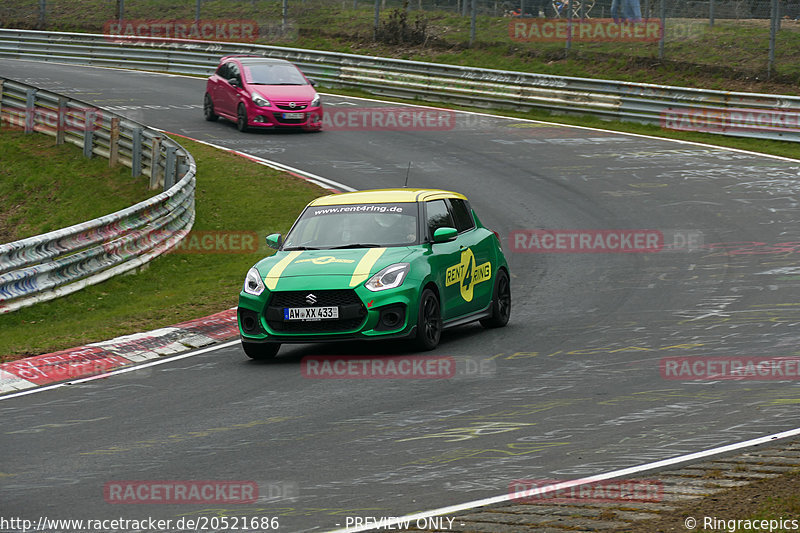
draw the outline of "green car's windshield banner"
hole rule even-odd
[[[325,249],[349,247],[407,246],[418,242],[418,207],[416,203],[399,203],[348,204],[325,206],[312,206],[306,209],[288,236],[284,244],[284,249],[299,247],[306,249]]]
[[[310,214],[314,216],[344,214],[380,214],[384,213],[388,214],[399,215],[416,216],[417,212],[415,203],[382,204],[365,204],[343,205],[313,207],[309,209]]]

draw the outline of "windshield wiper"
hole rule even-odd
[[[291,247],[285,247],[281,250],[284,251],[299,251],[316,250],[320,250],[320,248],[313,247],[299,246],[293,246]]]
[[[359,248],[371,248],[382,247],[385,245],[370,243],[352,243],[344,245],[331,247],[330,249],[338,249]]]

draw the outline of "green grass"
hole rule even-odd
[[[211,314],[234,306],[246,271],[259,259],[268,253],[264,244],[254,253],[170,253],[155,260],[135,275],[123,275],[65,297],[0,316],[0,352],[5,360],[62,349],[164,326]],[[193,154],[197,162],[196,220],[193,231],[256,231],[261,243],[266,233],[287,231],[299,212],[310,200],[328,192],[305,181],[248,161],[244,158],[180,138],[176,139]],[[79,165],[61,174],[62,189],[80,186],[88,173]],[[73,159],[74,153],[53,154],[50,160]],[[26,207],[33,211],[46,204],[36,201]],[[73,148],[85,165],[93,166],[93,162],[82,159],[80,150]],[[36,144],[38,136],[30,136],[26,140]],[[119,199],[126,206],[132,203],[130,199]]]
[[[797,490],[800,485],[800,472],[794,471],[783,476],[784,483],[780,490],[776,490],[773,494],[769,495],[764,502],[760,504],[758,509],[748,517],[752,520],[771,520],[780,522],[781,519],[786,520],[795,520],[800,522],[800,492]],[[748,529],[747,531],[758,531],[755,529]]]
[[[0,166],[0,242],[8,242],[58,229],[98,217],[130,206],[153,195],[158,191],[148,191],[146,178],[133,179],[129,170],[122,167],[109,168],[108,160],[100,158],[85,159],[80,150],[72,145],[56,146],[53,137],[38,134],[27,135],[18,130],[2,128],[0,132],[0,151],[2,162]]]

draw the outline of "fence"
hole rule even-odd
[[[800,0],[214,0],[4,0],[0,5],[0,27],[103,33],[110,23],[118,21],[190,21],[248,20],[258,24],[257,42],[299,47],[313,47],[320,37],[341,45],[361,45],[375,37],[387,44],[418,45],[444,54],[466,45],[510,46],[521,55],[546,63],[581,53],[600,62],[653,58],[678,62],[681,66],[702,65],[722,73],[722,66],[740,78],[768,75],[797,80],[800,44]],[[523,40],[509,32],[510,21],[504,16],[548,20],[567,20],[611,23],[615,19],[641,19],[658,23],[661,30],[659,39],[607,39],[583,38],[575,28],[554,38],[527,36]],[[402,18],[388,13],[399,8],[405,12]],[[221,36],[212,40],[239,40]]]
[[[574,78],[400,60],[252,44],[113,37],[105,35],[54,33],[19,30],[0,30],[0,57],[30,59],[200,75],[209,75],[218,63],[220,56],[231,54],[250,54],[288,59],[298,64],[308,75],[327,86],[354,87],[378,94],[491,108],[504,107],[523,109],[539,108],[555,112],[591,114],[605,118],[655,124],[674,129],[697,130],[736,136],[775,139],[800,142],[800,97],[707,90],[581,78]]]
[[[164,192],[121,211],[66,228],[6,244],[0,244],[0,314],[70,293],[140,266],[176,245],[191,228],[194,220],[195,163],[191,155],[176,143],[155,130],[82,102],[9,79],[0,78],[0,124],[15,126],[27,132],[39,132],[54,136],[59,144],[67,142],[81,146],[87,158],[96,155],[108,158],[110,165],[121,163],[132,168],[132,176],[147,175],[152,188],[163,184]]]

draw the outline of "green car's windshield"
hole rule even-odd
[[[312,248],[316,249],[405,246],[419,243],[418,226],[418,209],[416,203],[388,203],[386,204],[355,204],[324,206],[313,206],[306,209],[285,239],[282,249],[287,250]]]

